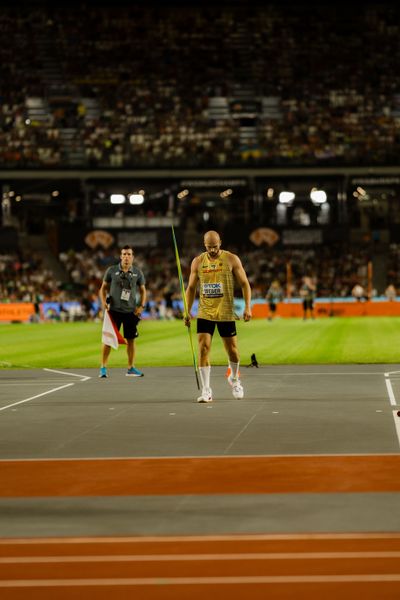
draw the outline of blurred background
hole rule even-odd
[[[179,289],[170,228],[176,229],[185,280],[192,258],[202,250],[203,233],[211,228],[219,231],[225,248],[238,253],[248,274],[258,308],[256,316],[267,317],[266,296],[272,284],[281,286],[283,305],[300,306],[304,276],[313,281],[315,299],[326,307],[316,315],[347,314],[342,305],[373,306],[383,314],[400,314],[396,301],[400,280],[400,84],[399,7],[383,3],[336,7],[308,2],[129,2],[115,1],[59,4],[37,1],[5,4],[0,14],[0,170],[1,195],[0,236],[0,320],[82,320],[99,318],[98,292],[105,269],[118,260],[120,246],[130,244],[135,248],[136,262],[146,275],[149,294],[146,318],[180,317]]]

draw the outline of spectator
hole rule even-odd
[[[268,304],[269,309],[268,320],[272,320],[276,314],[277,305],[282,301],[284,296],[282,288],[278,280],[274,280],[271,284],[266,295],[266,299]]]
[[[356,301],[360,302],[368,299],[367,296],[366,292],[364,288],[361,284],[357,283],[356,283],[352,289],[351,293],[353,297],[354,297]]]
[[[390,301],[395,301],[397,296],[396,288],[395,288],[393,284],[389,284],[385,290],[385,297]]]

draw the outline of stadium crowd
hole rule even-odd
[[[272,281],[279,281],[286,294],[290,293],[291,297],[299,297],[304,275],[311,276],[317,281],[317,297],[350,297],[355,284],[359,284],[366,290],[368,285],[367,267],[369,258],[367,250],[360,247],[348,247],[343,249],[326,247],[322,249],[298,249],[274,250],[263,248],[240,251],[242,261],[245,266],[252,288],[253,299],[263,299]],[[98,294],[106,267],[118,263],[118,250],[93,250],[62,252],[58,257],[66,275],[58,281],[37,256],[10,254],[0,256],[0,301],[5,302],[55,302],[61,305],[69,301],[80,302],[82,309],[79,315],[95,319],[98,308]],[[148,293],[147,312],[154,318],[173,318],[181,315],[174,300],[181,298],[174,254],[158,249],[136,254],[135,263],[144,271]],[[184,251],[181,256],[183,275],[187,282],[192,257],[203,250],[199,247]],[[396,260],[399,260],[400,250],[396,249]],[[400,287],[400,281],[396,280],[391,282]],[[290,263],[290,279],[288,283],[288,267]],[[234,253],[239,250],[230,248]]]
[[[29,11],[7,6],[0,14],[0,34],[8,42],[0,46],[0,162],[7,167],[60,167],[76,165],[96,167],[229,166],[241,165],[396,164],[400,142],[400,72],[398,68],[399,8],[395,6],[347,6],[343,12],[328,5],[262,5],[212,7],[209,3],[175,10],[150,4],[144,10],[143,5],[99,7],[44,8]],[[38,101],[42,109],[41,117],[31,110]]]

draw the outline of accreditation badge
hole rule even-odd
[[[128,301],[129,301],[131,295],[131,291],[128,289],[122,289],[121,294],[121,300]]]

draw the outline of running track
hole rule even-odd
[[[327,523],[327,533],[231,535],[158,537],[66,537],[0,538],[0,600],[62,600],[80,598],[87,600],[205,600],[257,599],[280,600],[351,600],[362,595],[362,600],[400,600],[400,527],[381,533],[331,533]],[[377,454],[347,454],[207,456],[166,458],[54,458],[8,459],[0,461],[0,499],[5,499],[12,507],[13,499],[78,497],[85,498],[129,496],[208,496],[223,494],[239,497],[243,494],[365,494],[397,494],[400,490],[400,455],[395,449]],[[394,377],[389,390],[390,410],[381,388],[363,387],[358,379],[359,392],[345,390],[344,398],[354,397],[355,404],[373,395],[373,414],[389,414],[385,424],[389,425],[392,411],[396,411],[397,381]],[[35,400],[34,411],[38,424],[46,413],[46,391],[26,400],[12,399],[9,390],[3,411],[27,406],[28,401]],[[253,398],[265,394],[265,382],[253,377],[254,387]],[[71,391],[71,382],[55,389],[58,401]],[[32,437],[39,449],[42,432],[53,432],[44,419],[43,429],[37,428],[37,438]],[[64,417],[62,401],[58,410],[53,398],[55,425]],[[17,424],[31,423],[32,412],[19,413]],[[388,434],[388,429],[381,430],[379,416],[374,416],[375,434]],[[90,415],[94,396],[89,391],[90,399],[82,404]],[[281,386],[283,402],[292,388]],[[272,380],[274,397],[278,397],[280,388]],[[292,415],[300,401],[296,394],[296,403],[290,406]],[[360,413],[357,406],[357,425],[366,411]],[[124,402],[124,390],[121,386],[119,399]],[[85,382],[89,377],[71,374]],[[149,403],[149,420],[155,408]],[[174,410],[180,410],[179,404],[171,404]],[[130,390],[127,402],[133,404]],[[95,398],[100,399],[97,385]],[[323,393],[315,389],[316,397]]]
[[[222,600],[249,598],[253,600],[322,598],[326,600],[352,600],[360,594],[364,600],[394,600],[400,598],[400,534],[337,534],[317,535],[284,535],[158,538],[74,538],[30,540],[0,540],[0,595],[3,600],[62,600],[80,598],[101,600],[131,598],[150,600],[177,600],[215,598]]]
[[[137,598],[148,600],[196,600],[205,597],[230,600],[248,597],[254,600],[269,598],[284,599],[322,598],[326,600],[351,599],[361,594],[364,600],[398,600],[400,596],[400,533],[366,534],[328,534],[177,537],[108,538],[0,539],[0,597],[4,600],[61,600],[75,598],[106,600]],[[5,484],[0,490],[0,497],[45,496],[69,495],[73,496],[171,494],[310,492],[327,492],[400,491],[399,455],[363,456],[318,456],[300,456],[66,460],[14,460],[0,462]]]

